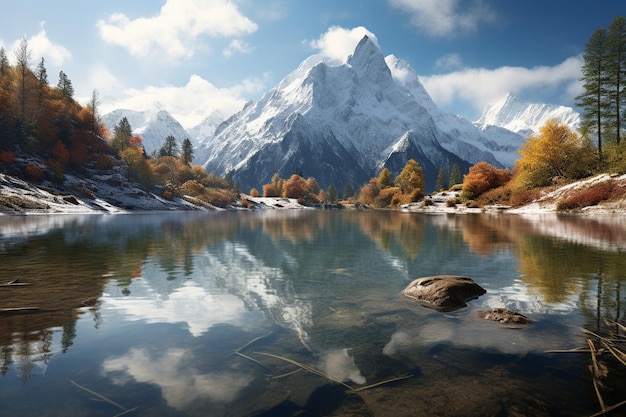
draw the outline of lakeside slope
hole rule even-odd
[[[217,208],[187,197],[167,200],[152,192],[146,191],[137,186],[120,180],[114,181],[109,178],[88,180],[70,177],[65,181],[63,186],[48,184],[41,186],[4,174],[0,174],[0,215],[108,213],[120,213],[136,211],[189,210],[212,210]],[[448,207],[447,200],[458,195],[452,192],[439,193],[429,196],[434,204],[427,205],[421,202],[403,206],[401,210],[409,212],[438,213],[478,213],[487,211],[517,214],[534,214],[557,213],[558,204],[571,198],[581,191],[611,181],[615,190],[620,190],[621,197],[603,201],[567,212],[590,216],[615,215],[626,215],[626,174],[620,175],[601,174],[558,187],[552,187],[545,189],[539,198],[521,207],[494,206],[482,208],[468,208],[460,204],[453,207]],[[304,207],[289,199],[267,199],[247,197],[247,202],[258,208],[275,208],[291,209]]]

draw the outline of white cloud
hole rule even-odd
[[[352,29],[347,29],[337,26],[331,26],[320,38],[309,43],[312,48],[320,50],[320,54],[330,59],[341,63],[345,62],[348,56],[353,53],[359,41],[366,35],[375,43],[378,44],[376,36],[364,27],[360,26]]]
[[[167,0],[157,16],[143,17],[131,20],[125,15],[120,13],[111,15],[107,20],[101,20],[97,23],[102,39],[108,42],[124,47],[133,55],[141,57],[150,55],[163,54],[170,58],[192,57],[198,39],[203,35],[213,37],[229,37],[252,33],[257,30],[257,25],[245,16],[241,14],[236,5],[228,0]]]
[[[228,47],[224,49],[222,53],[226,57],[230,57],[236,53],[248,53],[251,51],[251,47],[244,41],[237,39],[233,39],[228,46]]]
[[[439,37],[462,35],[475,32],[481,23],[487,23],[495,21],[495,13],[485,4],[480,0],[465,1],[455,0],[388,0],[390,5],[409,13],[412,24],[427,35]]]
[[[463,66],[461,58],[458,54],[448,54],[439,58],[435,63],[435,67],[439,69],[449,70],[452,69],[457,69]]]
[[[189,79],[185,86],[148,86],[141,89],[132,88],[124,90],[122,96],[117,98],[111,98],[115,91],[102,94],[103,98],[103,113],[116,109],[123,108],[141,111],[151,109],[156,105],[160,105],[173,115],[185,128],[190,128],[195,126],[212,112],[217,110],[225,116],[229,116],[240,110],[248,99],[242,97],[263,91],[265,84],[261,79],[248,79],[227,88],[220,88],[199,76],[194,74]]]
[[[33,60],[32,64],[38,64],[41,58],[45,58],[46,62],[58,66],[63,64],[72,57],[70,51],[62,45],[53,42],[48,38],[44,28],[45,22],[40,23],[41,30],[36,34],[26,39],[31,56]],[[23,39],[18,39],[11,44],[7,49],[7,56],[13,65],[14,63],[15,53],[18,49]]]
[[[507,93],[519,95],[525,92],[540,90],[544,93],[563,89],[573,95],[577,90],[576,86],[581,75],[580,70],[582,63],[582,56],[570,57],[556,66],[540,66],[532,68],[516,67],[502,67],[494,69],[476,68],[469,68],[441,75],[425,76],[420,76],[421,81],[435,102],[440,106],[446,106],[458,101],[469,103],[475,109],[481,111],[489,103],[502,97]]]
[[[227,403],[232,401],[253,379],[250,373],[227,370],[204,373],[190,365],[198,360],[189,349],[170,349],[159,355],[142,348],[134,348],[124,355],[107,359],[103,362],[102,367],[103,374],[112,377],[114,384],[125,385],[130,378],[139,383],[148,383],[158,386],[163,397],[169,406],[178,409],[185,409],[195,402],[200,400]],[[221,364],[211,364],[215,367]]]
[[[106,94],[123,89],[123,85],[109,70],[104,64],[97,64],[89,71],[87,84],[93,86],[102,94]]]

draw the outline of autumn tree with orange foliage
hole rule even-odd
[[[387,167],[383,168],[377,178],[372,178],[366,185],[361,188],[358,200],[359,202],[381,208],[391,206],[397,206],[420,200],[424,194],[425,181],[423,171],[419,165],[415,160],[411,159],[406,164],[403,169],[394,180],[390,171]]]
[[[470,168],[468,174],[465,175],[462,187],[462,192],[463,198],[470,199],[476,198],[487,191],[504,185],[510,181],[511,177],[511,172],[507,169],[498,169],[494,167],[486,162],[482,161]]]
[[[293,174],[283,185],[283,196],[287,198],[304,199],[307,195],[307,187],[306,180],[297,174]]]
[[[281,176],[277,173],[275,173],[271,181],[271,183],[263,185],[262,189],[264,197],[280,197],[282,194],[284,180],[279,177]]]
[[[582,178],[592,173],[592,168],[597,160],[596,151],[589,141],[584,139],[577,133],[565,125],[553,119],[548,121],[539,129],[539,133],[531,135],[519,151],[520,157],[516,162],[514,180],[516,187],[528,189],[552,184],[555,179],[563,179],[568,180]]]

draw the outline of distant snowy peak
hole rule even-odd
[[[539,128],[543,125],[550,119],[555,119],[562,123],[566,124],[574,129],[578,128],[580,121],[580,114],[571,108],[565,106],[549,104],[523,102],[511,94],[507,94],[505,97],[486,106],[481,117],[474,123],[484,130],[488,126],[498,126],[520,134],[527,137],[531,134],[538,132]]]
[[[210,116],[205,117],[199,124],[187,130],[193,139],[197,144],[201,144],[205,142],[211,138],[214,134],[217,128],[225,119],[224,115],[218,111],[214,111],[208,115]]]
[[[159,106],[155,106],[155,108],[144,111],[138,111],[126,109],[118,109],[106,114],[102,118],[104,123],[113,135],[114,128],[124,116],[126,117],[134,134],[141,137],[146,153],[150,154],[162,146],[167,136],[173,135],[180,144],[185,138],[190,138],[191,136],[171,114]]]

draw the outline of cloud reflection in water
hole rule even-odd
[[[242,389],[246,387],[252,380],[252,376],[228,371],[214,372],[203,374],[189,365],[189,359],[193,357],[191,352],[186,349],[170,349],[161,356],[152,355],[144,348],[133,348],[126,354],[122,356],[105,360],[103,364],[103,374],[112,377],[114,384],[123,385],[133,380],[139,383],[148,383],[158,386],[161,390],[163,397],[171,407],[178,409],[185,409],[196,400],[207,400],[226,403],[233,401]]]

